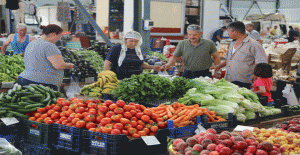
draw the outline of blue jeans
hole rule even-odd
[[[56,91],[58,90],[58,87],[54,85],[50,84],[45,84],[36,82],[29,80],[26,79],[19,76],[17,82],[19,85],[23,86],[31,84],[42,84],[43,86],[47,86]]]
[[[211,78],[212,76],[211,72],[209,72],[209,69],[205,69],[207,70],[196,71],[184,70],[183,75],[182,73],[182,77],[191,79],[198,78],[201,76],[203,77],[207,76]]]
[[[268,101],[267,106],[273,106],[274,102],[269,102]]]

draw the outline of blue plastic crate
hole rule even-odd
[[[82,149],[82,137],[80,136],[82,130],[78,128],[63,125],[54,123],[53,125],[53,129],[57,136],[55,137],[57,138],[53,143],[54,147],[55,147],[58,149],[62,149],[75,152],[80,152]]]
[[[84,152],[91,155],[96,155],[100,154],[111,155],[122,154],[126,154],[126,146],[128,146],[128,140],[127,136],[123,134],[121,135],[115,135],[107,134],[96,132],[92,132],[87,130],[83,130],[82,132],[82,136],[84,139]]]
[[[50,155],[50,153],[51,149],[48,147],[40,145],[33,144],[27,143],[21,143],[19,148],[18,148],[22,153],[22,155]]]
[[[174,128],[173,121],[174,120],[168,120],[167,122],[167,126],[169,127],[167,127],[169,131],[169,137],[175,139],[173,138],[178,138],[183,137],[195,135],[195,131],[197,128],[198,124],[201,124],[201,120],[200,116],[197,116],[197,124],[183,127]]]
[[[54,133],[52,129],[52,124],[46,124],[37,122],[24,119],[25,131],[25,137],[24,139],[28,142],[33,143],[38,145],[49,146],[52,144],[53,138]]]
[[[202,115],[202,117],[203,127],[207,129],[210,128],[212,128],[216,130],[217,131],[221,131],[231,129],[235,127],[234,124],[234,117],[232,113],[228,113],[228,117],[227,121],[218,122],[214,122],[210,123],[208,121],[208,116],[206,115]]]

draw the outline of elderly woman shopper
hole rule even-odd
[[[55,44],[60,39],[62,35],[63,29],[57,25],[51,24],[47,26],[39,26],[42,30],[42,37],[29,43],[25,51],[24,60],[25,66],[25,70],[19,75],[17,83],[21,85],[38,84],[42,84],[49,87],[54,90],[58,90],[58,89],[62,83],[64,74],[64,69],[71,69],[75,66],[70,63],[65,63],[62,56],[61,52]]]
[[[142,55],[140,47],[142,43],[142,39],[141,35],[137,32],[136,31],[132,31],[127,33],[126,33],[121,44],[117,44],[111,48],[111,49],[108,54],[104,63],[104,70],[111,70],[117,74],[117,78],[120,80],[126,78],[130,78],[132,74],[133,75],[138,75],[142,73],[143,69],[153,69],[157,71],[161,68],[158,66],[148,65],[143,62],[143,55]]]

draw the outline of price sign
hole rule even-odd
[[[200,133],[201,132],[206,132],[206,129],[200,124],[196,127],[198,127],[195,131],[196,135]]]
[[[14,82],[2,82],[1,87],[3,89],[8,89],[13,88],[14,84]]]
[[[155,136],[143,136],[141,137],[148,146],[154,145],[158,145],[161,144]]]
[[[253,131],[254,127],[245,126],[239,125],[234,129],[234,131],[241,132],[244,130],[248,130]]]
[[[7,126],[14,124],[20,123],[19,122],[16,118],[12,117],[7,117],[5,118],[1,118],[1,121]]]

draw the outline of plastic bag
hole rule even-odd
[[[0,154],[6,154],[4,155],[8,154],[13,155],[11,154],[16,155],[22,155],[22,152],[21,151],[17,149],[12,145],[4,138],[0,138],[0,149],[1,147],[0,152]]]
[[[72,77],[71,82],[71,84],[66,92],[66,94],[69,99],[76,96],[74,95],[76,94],[80,94],[80,91],[81,89],[78,82],[77,81],[74,77]]]
[[[286,84],[286,85],[283,91],[282,90],[283,96],[283,97],[287,98],[287,103],[292,106],[297,105],[299,105],[299,103],[296,96],[294,91],[291,85],[292,84]]]

